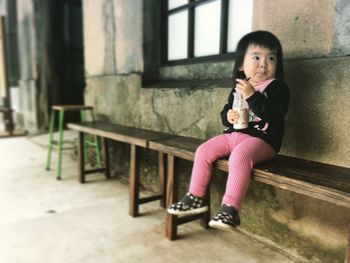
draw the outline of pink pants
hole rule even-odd
[[[249,185],[251,172],[254,164],[274,158],[275,154],[275,150],[266,142],[258,138],[239,132],[234,132],[232,133],[219,135],[205,142],[198,147],[196,151],[189,190],[189,192],[198,197],[204,197],[209,180],[211,175],[212,163],[216,160],[223,157],[229,156],[229,171],[225,193],[223,197],[222,203],[232,206],[239,210],[244,197]]]

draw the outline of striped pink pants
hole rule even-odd
[[[258,138],[239,132],[234,132],[232,133],[219,135],[205,142],[198,147],[195,154],[195,158],[193,166],[189,191],[192,194],[199,197],[204,197],[208,183],[210,179],[212,167],[212,163],[216,160],[223,157],[229,156],[229,172],[224,196],[221,203],[232,206],[239,210],[244,197],[249,185],[251,172],[254,164],[274,158],[275,154],[275,150],[266,142]]]

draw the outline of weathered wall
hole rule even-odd
[[[19,63],[19,70],[20,72],[18,81],[19,105],[18,111],[16,112],[18,121],[17,125],[31,133],[35,133],[42,129],[48,119],[47,104],[48,106],[48,94],[47,89],[49,66],[48,62],[51,57],[47,47],[50,42],[47,37],[50,33],[49,1],[45,0],[32,1],[22,0],[17,0],[17,20]]]
[[[257,29],[261,28],[269,30],[277,35],[283,43],[283,47],[285,52],[286,58],[308,58],[324,56],[329,54],[332,48],[333,38],[333,21],[335,9],[335,0],[318,0],[296,1],[291,2],[285,1],[271,0],[273,1],[255,1],[253,27]]]
[[[163,82],[142,89],[142,80],[143,64],[149,65],[149,58],[158,61],[157,57],[151,58],[143,55],[142,48],[143,41],[152,41],[141,34],[147,34],[147,25],[142,25],[143,17],[142,1],[110,0],[84,0],[84,22],[86,74],[87,87],[85,97],[86,103],[95,106],[98,118],[127,125],[164,131],[176,134],[205,138],[221,133],[222,129],[218,115],[226,100],[231,87],[227,82],[217,82],[211,80],[231,77],[232,62],[161,68],[160,79],[185,79],[194,81],[178,83]],[[344,1],[283,1],[255,1],[254,10],[254,28],[270,30],[281,38],[287,60],[285,64],[286,78],[292,93],[292,100],[287,120],[287,131],[282,153],[289,155],[350,167],[350,142],[348,117],[344,114],[347,110],[346,99],[350,96],[349,57],[344,56],[348,51],[347,44],[350,39],[343,34],[349,28],[342,23],[347,21],[350,13],[343,13],[350,5]],[[297,250],[300,255],[316,260],[321,258],[327,262],[341,262],[344,252],[347,224],[350,218],[350,210],[256,183],[252,183],[242,210],[242,228],[250,232],[267,238],[286,248]],[[225,176],[218,175],[213,178],[213,210],[217,208],[225,183]],[[188,163],[183,169],[182,182],[184,190],[187,186],[191,167]],[[211,78],[198,87],[195,80]],[[154,167],[144,168],[145,172],[154,171]],[[152,180],[144,179],[146,186],[152,186],[146,183]],[[118,158],[115,163],[122,163]]]
[[[93,19],[84,19],[84,41],[89,44],[85,46],[85,55],[86,67],[86,77],[106,75],[118,75],[129,74],[133,72],[141,73],[143,69],[142,52],[142,1],[135,0],[131,1],[101,0],[99,1],[87,0],[83,2],[84,6],[84,17],[95,18]]]
[[[288,116],[287,127],[283,151],[285,154],[327,163],[350,167],[350,127],[349,118],[346,113],[347,101],[350,96],[350,57],[341,57],[339,58],[329,58],[306,60],[291,61],[286,63],[287,80],[292,90],[293,99]]]
[[[36,42],[34,37],[35,33],[35,22],[33,1],[17,0],[17,7],[18,31],[19,55],[20,77],[18,85],[19,87],[19,91],[21,110],[17,115],[19,121],[19,125],[26,128],[29,131],[36,131],[38,122],[38,93],[37,86],[38,76],[36,60],[37,53],[36,46]]]
[[[16,23],[17,25],[16,6],[16,2],[7,0],[0,0],[0,14],[5,16],[6,24],[5,30],[6,34],[7,50],[8,76],[9,86],[12,87],[17,85],[17,81],[19,73],[18,70],[18,55],[17,34],[17,30]]]

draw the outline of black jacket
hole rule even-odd
[[[285,125],[285,116],[288,109],[290,98],[290,94],[289,89],[285,83],[281,80],[275,79],[266,88],[262,94],[260,92],[256,92],[246,100],[249,106],[250,114],[254,114],[261,120],[259,121],[250,120],[248,128],[241,130],[235,130],[232,124],[229,123],[227,119],[227,113],[229,109],[232,109],[234,88],[231,92],[228,99],[228,103],[226,104],[221,112],[221,116],[222,122],[225,127],[224,133],[230,133],[235,131],[239,131],[261,139],[270,144],[277,152],[280,150],[282,143],[282,139],[284,135]],[[256,120],[257,118],[252,117]]]

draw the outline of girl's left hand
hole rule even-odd
[[[240,92],[242,94],[244,99],[246,99],[255,93],[254,87],[250,84],[248,80],[244,79],[246,80],[240,79],[236,79],[237,83],[236,84],[236,91]]]

